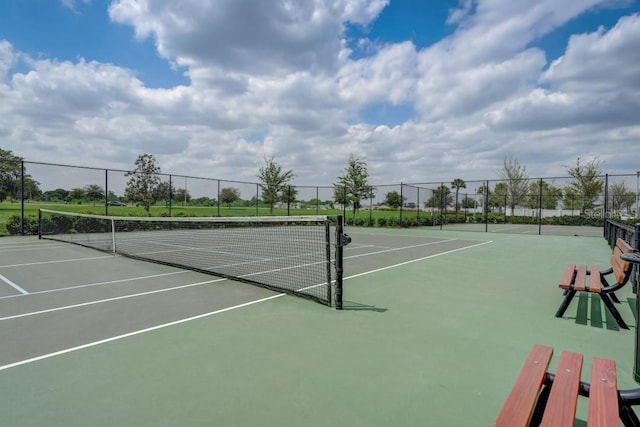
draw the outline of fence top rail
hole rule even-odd
[[[113,168],[103,168],[87,166],[54,163],[23,160],[22,163],[27,164],[49,166],[73,168],[80,169],[105,171],[109,172],[132,173],[136,171]],[[158,175],[183,178],[207,180],[233,183],[244,184],[260,185],[260,182],[242,181],[219,178],[204,177],[161,172]],[[406,182],[379,184],[371,184],[370,187],[399,186],[414,186],[416,187],[433,185],[438,186],[452,182],[452,180],[439,180],[441,181],[419,182]],[[553,176],[549,177],[529,177],[520,179],[520,181],[561,180],[562,179],[574,179],[570,176]],[[595,178],[600,178],[605,179],[609,177],[636,177],[640,178],[640,174],[638,172],[625,174],[607,174],[599,175]],[[506,180],[497,178],[499,179],[476,179],[464,180],[467,184],[472,183],[486,183],[503,182]],[[337,184],[323,185],[298,185],[292,184],[291,187],[306,188],[335,188]]]

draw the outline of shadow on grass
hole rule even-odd
[[[343,310],[353,310],[360,311],[358,310],[368,311],[381,312],[385,312],[389,309],[359,303],[351,301],[346,301],[346,299],[343,303]]]

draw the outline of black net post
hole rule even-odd
[[[42,212],[40,208],[38,211],[38,239],[41,240],[42,238]]]
[[[484,216],[485,228],[485,232],[488,232],[489,210],[489,181],[487,180],[486,182],[484,198]]]
[[[538,234],[541,235],[542,233],[542,216],[543,188],[543,180],[544,179],[540,178],[539,182],[538,207]]]
[[[336,274],[335,303],[336,309],[341,310],[343,307],[343,258],[344,236],[344,217],[338,214],[336,225],[336,257],[335,262]]]

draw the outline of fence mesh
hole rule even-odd
[[[32,234],[37,232],[33,220],[33,209],[40,207],[107,215],[208,216],[334,215],[343,214],[348,225],[398,227],[427,226],[459,230],[540,234],[569,234],[602,236],[605,219],[632,224],[640,221],[638,214],[640,174],[594,176],[587,187],[573,177],[530,178],[519,180],[490,180],[412,183],[373,185],[354,190],[335,186],[288,186],[275,193],[258,183],[169,174],[156,174],[150,177],[128,171],[23,161],[12,175],[12,181],[3,185],[0,195],[5,201],[0,205],[5,213],[1,218],[7,223],[0,225],[0,234]],[[149,178],[151,182],[148,194],[141,190]]]

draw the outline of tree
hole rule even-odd
[[[466,195],[464,196],[461,202],[461,208],[464,209],[474,209],[478,207],[478,201],[475,199]]]
[[[600,169],[600,163],[596,158],[584,166],[578,157],[576,166],[568,169],[568,173],[574,180],[570,183],[568,187],[577,197],[577,205],[582,215],[595,207],[595,203],[598,197],[603,192],[604,182]]]
[[[182,188],[178,188],[174,190],[176,191],[172,191],[172,197],[174,201],[179,202],[183,204],[183,206],[187,205],[191,200],[191,196],[187,189]]]
[[[220,190],[219,198],[222,203],[226,204],[229,209],[235,201],[240,199],[240,193],[238,189],[231,187],[227,187],[229,188],[224,188]]]
[[[482,208],[483,206],[483,211],[484,213],[488,213],[489,209],[489,203],[484,201],[488,201],[488,199],[490,192],[486,183],[482,183],[477,189],[477,194],[482,196],[479,203]]]
[[[493,191],[489,193],[488,203],[489,207],[495,207],[499,208],[499,214],[501,211],[502,206],[505,206],[505,212],[506,210],[507,200],[508,196],[509,188],[507,183],[503,182],[498,182],[494,187]]]
[[[24,198],[32,198],[37,197],[42,193],[39,187],[39,183],[31,178],[25,171],[23,177],[23,160],[21,157],[14,155],[12,151],[8,150],[4,150],[0,148],[0,202],[8,198],[12,201],[23,197],[22,192],[23,181],[24,183]]]
[[[532,209],[542,208],[543,209],[556,209],[560,200],[561,200],[563,194],[562,189],[546,182],[547,181],[535,181],[530,184],[529,195],[527,199],[526,206]],[[540,195],[542,195],[541,205],[539,202]]]
[[[456,178],[451,184],[451,188],[455,189],[455,205],[454,203],[455,215],[457,221],[458,208],[459,208],[458,202],[459,190],[462,188],[466,188],[466,184],[465,181],[459,178]]]
[[[385,201],[384,203],[388,206],[392,208],[397,208],[401,206],[403,202],[401,195],[396,191],[392,191],[388,193],[387,193],[385,197]],[[404,199],[406,200],[406,196]]]
[[[71,189],[68,195],[69,202],[70,201],[80,203],[85,197],[85,190],[82,188],[76,187]]]
[[[171,204],[172,195],[175,196],[175,190],[172,183],[168,181],[162,181],[160,180],[155,187],[152,192],[154,203],[159,201],[164,200],[166,208],[167,206],[168,208]]]
[[[451,191],[446,185],[442,184],[438,188],[434,190],[432,197],[428,199],[425,203],[425,207],[438,208],[443,211],[446,211],[447,206],[451,205],[453,202],[453,196],[451,195]]]
[[[154,156],[150,154],[143,154],[138,156],[135,162],[135,167],[134,171],[128,172],[124,175],[130,178],[126,185],[125,192],[125,197],[130,201],[142,205],[146,212],[149,213],[151,205],[158,200],[158,196],[157,189],[161,182],[160,175],[161,171]]]
[[[613,211],[618,213],[624,209],[626,213],[630,213],[631,208],[633,208],[635,203],[636,196],[634,192],[629,191],[626,187],[624,183],[617,183],[609,186],[609,196],[611,199],[611,208]]]
[[[337,178],[337,180],[334,184],[334,199],[345,206],[352,205],[353,213],[354,218],[360,206],[361,200],[375,197],[373,187],[368,184],[368,180],[369,176],[366,163],[351,155],[348,162],[348,166],[345,169],[345,174]]]
[[[282,200],[289,202],[292,200],[290,189],[288,195],[283,195],[282,192],[289,184],[294,175],[291,170],[283,171],[282,167],[277,163],[273,157],[269,158],[265,157],[265,166],[259,168],[259,172],[257,176],[261,182],[260,187],[262,191],[262,199],[269,207],[272,214],[274,205],[277,201]]]
[[[522,205],[529,191],[529,180],[526,171],[526,167],[521,165],[510,153],[504,158],[503,167],[500,171],[500,178],[505,181],[507,188],[507,204],[511,209],[512,215],[516,205]]]
[[[84,196],[88,201],[94,202],[104,198],[104,192],[102,187],[96,184],[89,184],[84,187]]]
[[[280,200],[288,205],[293,203],[297,200],[296,199],[298,192],[297,188],[293,186],[289,185],[287,185],[282,189],[280,197]]]
[[[43,200],[49,202],[53,201],[55,202],[68,201],[69,191],[59,188],[58,189],[46,191],[43,194]]]
[[[569,209],[572,211],[579,208],[580,204],[579,201],[579,197],[575,189],[570,187],[566,187],[563,192],[563,205],[564,209]]]

